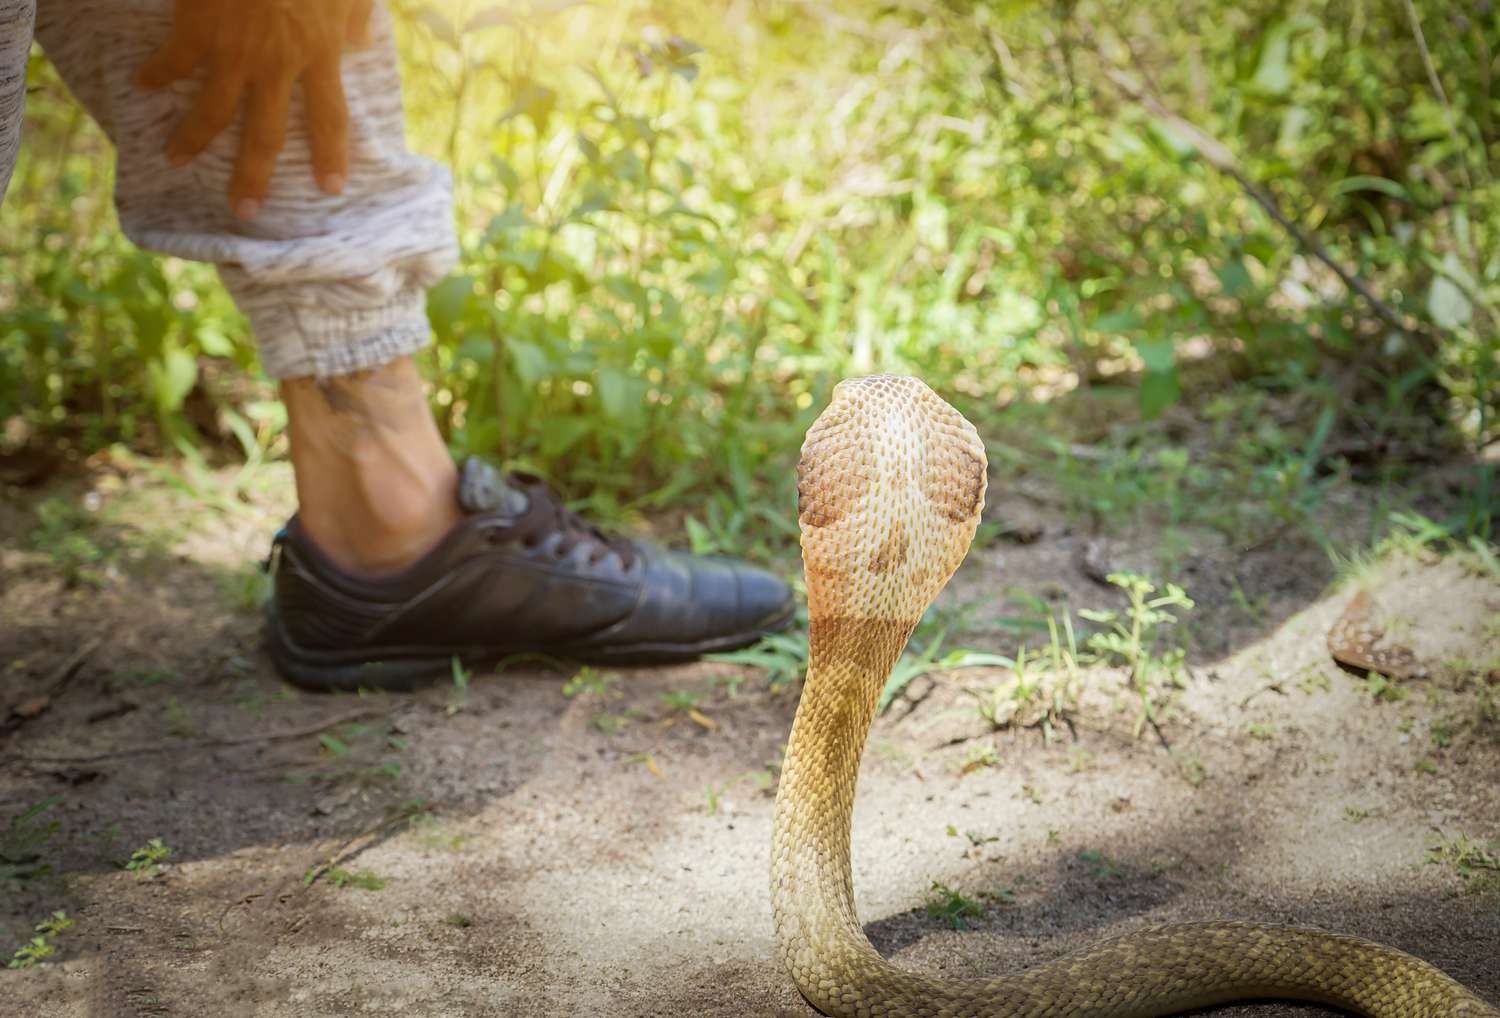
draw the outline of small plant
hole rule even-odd
[[[41,819],[44,814],[62,801],[62,795],[54,794],[35,803],[13,817],[0,833],[0,881],[11,880],[17,881],[47,876],[51,871],[51,865],[43,861],[42,850],[61,830],[61,824],[55,819]]]
[[[1378,672],[1370,672],[1363,681],[1366,690],[1375,702],[1398,702],[1405,699],[1408,694],[1407,689],[1401,685],[1397,681]]]
[[[705,808],[708,816],[716,816],[721,806],[722,797],[726,790],[724,787],[717,787],[708,783],[704,788]]]
[[[1123,869],[1117,861],[1097,850],[1088,849],[1077,852],[1077,858],[1093,868],[1095,878],[1100,881],[1121,878],[1124,874]]]
[[[159,875],[162,863],[172,855],[173,851],[170,847],[165,845],[160,837],[153,837],[142,847],[134,851],[123,867],[128,871],[136,872],[142,878],[153,878]]]
[[[167,699],[162,709],[162,716],[168,730],[175,735],[182,737],[191,737],[196,731],[188,711],[180,704],[175,695],[171,695]]]
[[[573,698],[583,695],[590,695],[603,699],[609,698],[613,686],[619,682],[620,677],[616,673],[602,672],[590,666],[583,666],[563,685],[563,692],[566,697]]]
[[[1265,721],[1254,721],[1247,724],[1247,733],[1250,737],[1258,740],[1267,741],[1274,739],[1277,732],[1277,727],[1273,722]]]
[[[67,586],[76,586],[82,583],[97,587],[105,585],[105,573],[101,566],[108,557],[107,551],[89,534],[94,522],[87,510],[71,499],[54,496],[36,505],[37,526],[30,535],[33,547],[47,555],[62,575]]]
[[[453,688],[453,695],[445,709],[445,714],[450,717],[462,711],[467,702],[468,690],[473,673],[470,669],[466,668],[458,656],[454,655],[451,659],[450,666]]]
[[[1190,785],[1194,787],[1200,786],[1208,777],[1208,772],[1200,757],[1197,753],[1174,750],[1170,754],[1177,766],[1179,775]]]
[[[444,918],[444,923],[455,928],[467,928],[473,925],[472,919],[467,914],[454,912]]]
[[[358,871],[350,871],[340,867],[332,867],[327,872],[326,876],[330,883],[337,888],[353,887],[370,891],[378,891],[384,889],[387,881],[366,868]]]
[[[1345,807],[1344,814],[1344,819],[1351,824],[1358,824],[1368,817],[1371,813],[1367,809],[1351,805]]]
[[[1461,834],[1453,838],[1441,837],[1437,844],[1429,848],[1427,859],[1428,864],[1443,864],[1451,866],[1464,883],[1466,889],[1472,893],[1500,894],[1500,843],[1492,842],[1484,843]]]
[[[20,946],[9,961],[7,967],[15,970],[28,969],[52,956],[56,951],[56,945],[52,942],[52,938],[73,926],[75,922],[68,918],[65,911],[57,910],[34,927],[34,936],[26,943]]]
[[[986,744],[976,744],[969,747],[964,763],[960,769],[960,775],[965,775],[979,769],[1000,766],[1001,758],[994,746]]]
[[[1158,722],[1162,708],[1172,690],[1183,687],[1184,650],[1179,647],[1158,652],[1159,629],[1176,624],[1177,618],[1168,608],[1192,609],[1195,604],[1178,585],[1169,582],[1159,594],[1154,583],[1133,573],[1119,572],[1108,575],[1107,580],[1125,590],[1130,604],[1123,616],[1116,611],[1080,611],[1084,618],[1107,626],[1108,630],[1091,635],[1085,645],[1099,660],[1121,664],[1129,670],[1129,682],[1141,702],[1134,731],[1137,737],[1147,722]]]
[[[946,923],[955,930],[967,930],[967,920],[981,918],[984,913],[984,906],[980,901],[970,898],[940,882],[934,881],[931,886],[931,892],[924,905],[928,918]]]

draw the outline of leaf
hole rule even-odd
[[[435,332],[443,339],[454,334],[454,327],[462,318],[467,300],[473,291],[474,279],[468,275],[459,274],[446,277],[428,292],[427,307],[428,318]]]
[[[1460,288],[1452,281],[1445,276],[1434,276],[1427,300],[1427,310],[1433,321],[1444,329],[1452,330],[1467,325],[1472,317],[1472,304]]]
[[[1259,91],[1268,95],[1282,95],[1288,91],[1293,80],[1289,64],[1291,31],[1293,26],[1287,22],[1279,22],[1270,28],[1266,35],[1265,41],[1256,70],[1251,83]]]
[[[206,324],[199,327],[195,332],[195,336],[199,349],[205,354],[216,357],[231,357],[234,352],[234,344],[219,327],[212,324]]]
[[[1161,339],[1136,339],[1135,346],[1145,366],[1139,396],[1142,415],[1149,419],[1157,416],[1180,397],[1180,392],[1175,363],[1175,343],[1171,338]]]
[[[1375,191],[1409,203],[1413,200],[1406,188],[1398,182],[1383,177],[1371,175],[1355,175],[1339,181],[1333,188],[1333,195],[1341,195],[1363,191]]]
[[[154,400],[161,412],[170,413],[178,410],[196,383],[198,376],[197,361],[185,351],[174,346],[164,351],[161,359],[148,364],[147,372]]]
[[[506,339],[505,347],[518,380],[523,387],[531,388],[539,381],[551,375],[547,354],[538,346],[530,342],[517,339]]]
[[[620,422],[634,422],[639,419],[642,408],[640,401],[643,386],[639,380],[615,368],[606,367],[599,370],[597,378],[597,387],[605,414],[612,420]]]
[[[1238,297],[1251,287],[1251,279],[1242,259],[1234,258],[1220,266],[1216,272],[1224,292],[1228,297]]]

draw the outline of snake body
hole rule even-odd
[[[979,521],[987,482],[983,444],[971,424],[916,378],[877,376],[843,381],[806,436],[799,468],[799,511],[810,623],[810,658],[777,795],[772,850],[772,897],[778,955],[804,997],[826,1015],[1029,1018],[1144,1018],[1237,1000],[1289,997],[1383,1018],[1500,1018],[1500,1012],[1428,963],[1387,946],[1317,930],[1239,922],[1184,923],[1147,928],[1021,973],[988,980],[945,981],[902,970],[881,958],[866,937],[855,913],[850,857],[851,818],[859,762],[881,689],[921,615],[963,560]]]

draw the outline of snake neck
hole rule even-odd
[[[875,969],[887,966],[867,940],[857,919],[849,861],[853,804],[862,751],[884,683],[916,623],[873,619],[811,619],[811,659],[787,749],[777,795],[772,848],[772,901],[777,945],[782,960],[809,1001],[827,1014],[845,1013],[838,1006],[850,972]]]

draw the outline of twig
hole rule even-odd
[[[1189,138],[1197,150],[1212,167],[1233,179],[1301,248],[1328,267],[1348,289],[1365,300],[1376,314],[1389,325],[1417,341],[1426,352],[1433,353],[1436,345],[1429,335],[1404,317],[1372,291],[1367,284],[1331,256],[1319,241],[1290,219],[1270,192],[1248,176],[1225,145],[1191,122],[1167,107],[1161,99],[1126,73],[1111,65],[1103,53],[1099,52],[1105,76],[1126,96],[1170,123]]]
[[[160,753],[187,752],[204,749],[219,748],[299,738],[319,733],[327,729],[358,720],[387,715],[390,711],[366,707],[304,726],[231,738],[218,738],[180,741],[136,747],[83,756],[35,756],[18,753],[0,757],[0,763],[15,762],[28,765],[79,765]]]
[[[1474,183],[1470,177],[1467,162],[1462,155],[1463,148],[1458,133],[1453,109],[1440,78],[1426,41],[1419,16],[1413,5],[1412,0],[1404,0],[1404,7],[1431,86],[1444,109],[1450,138],[1454,146],[1454,154],[1459,160],[1459,167],[1464,177],[1466,188],[1472,192]]]

